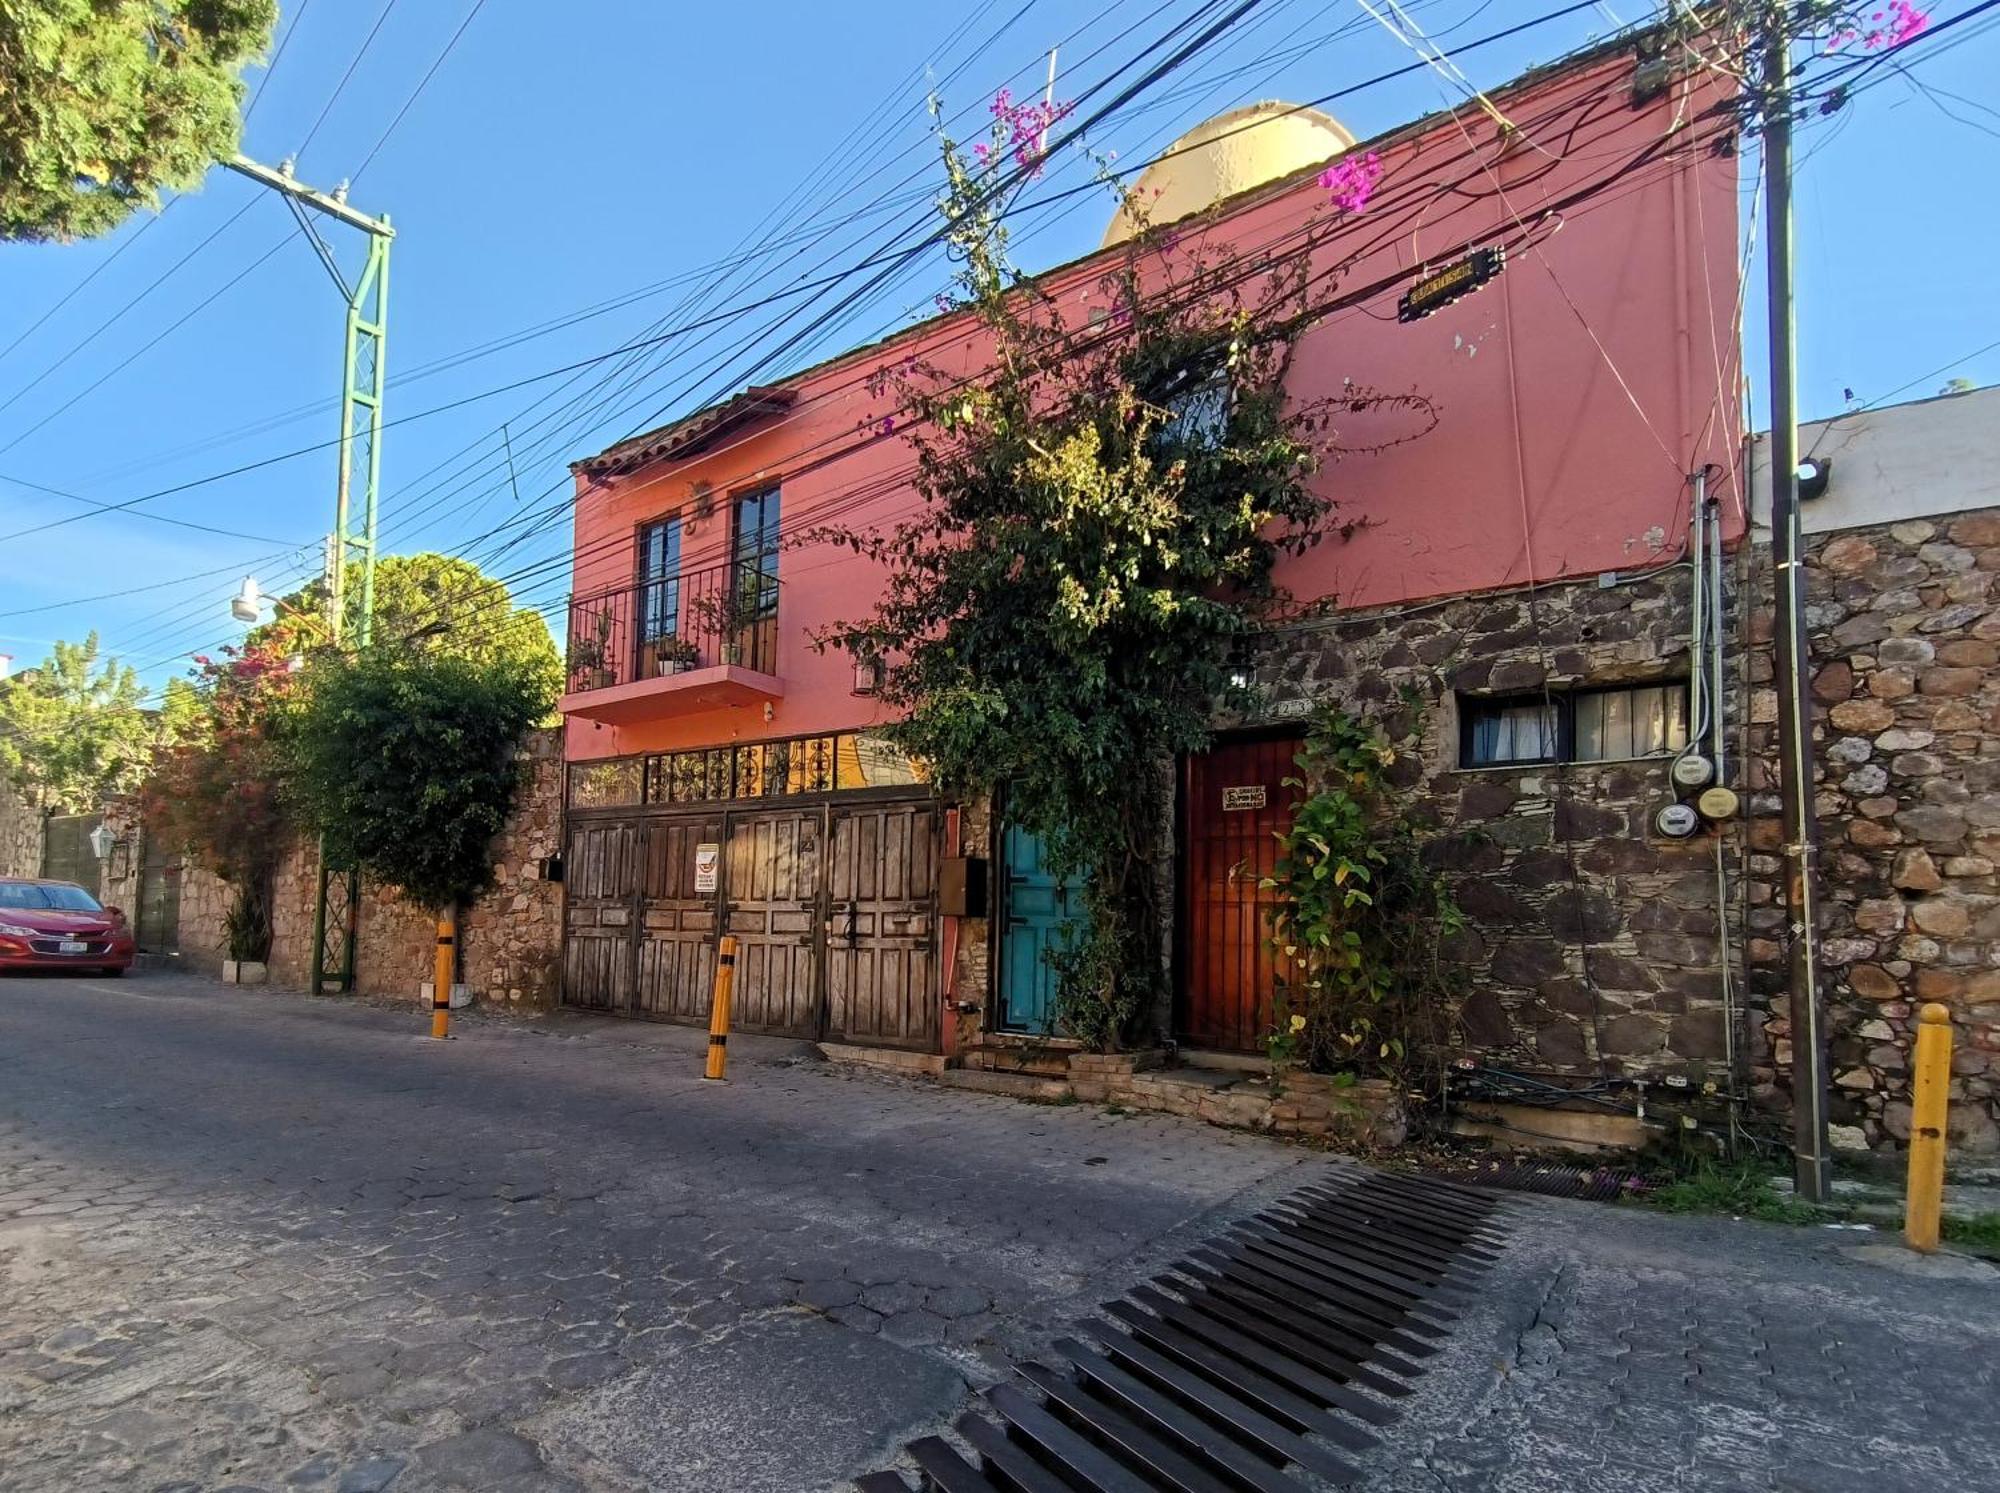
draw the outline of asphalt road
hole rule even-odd
[[[976,1388],[1201,1237],[1318,1173],[1313,1152],[1178,1120],[1015,1102],[832,1068],[794,1044],[742,1041],[726,1087],[700,1082],[701,1033],[591,1021],[462,1021],[449,1045],[424,1039],[425,1014],[158,977],[0,980],[0,1490],[241,1490],[820,1489],[890,1460],[904,1440],[948,1423]],[[1369,1485],[1394,1490],[2000,1488],[2000,1298],[1989,1275],[1920,1279],[1852,1255],[1862,1238],[1523,1200],[1512,1209],[1515,1243],[1369,1467]]]

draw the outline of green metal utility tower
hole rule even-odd
[[[342,641],[349,570],[357,568],[360,597],[355,643],[366,648],[372,636],[389,283],[389,251],[395,235],[387,217],[372,218],[347,206],[344,185],[328,195],[295,180],[289,160],[275,170],[240,154],[228,164],[234,170],[281,193],[345,299],[346,310],[335,523],[327,563],[329,632],[336,643]],[[322,846],[310,988],[315,993],[351,991],[354,981],[359,876],[357,868],[329,868]],[[369,251],[360,274],[350,287],[332,252],[302,211],[301,205],[366,232]],[[355,502],[356,472],[360,473],[360,503]]]

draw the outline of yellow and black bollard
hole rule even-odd
[[[455,947],[455,909],[447,911],[438,918],[434,972],[431,1037],[440,1040],[449,1039],[450,999],[456,970]]]
[[[724,1081],[726,1077],[727,1047],[737,940],[734,935],[724,935],[720,940],[715,978],[708,1050],[704,1078],[709,1081]]]
[[[1929,1254],[1939,1246],[1948,1112],[1948,1095],[1953,1037],[1949,1012],[1943,1004],[1927,1003],[1920,1009],[1915,1047],[1904,1237],[1910,1248]]]

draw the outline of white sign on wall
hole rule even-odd
[[[695,893],[712,893],[717,890],[721,846],[715,843],[702,843],[695,846]]]

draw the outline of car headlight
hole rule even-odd
[[[0,936],[6,936],[20,938],[28,938],[39,936],[38,930],[24,926],[5,923],[0,923]]]

